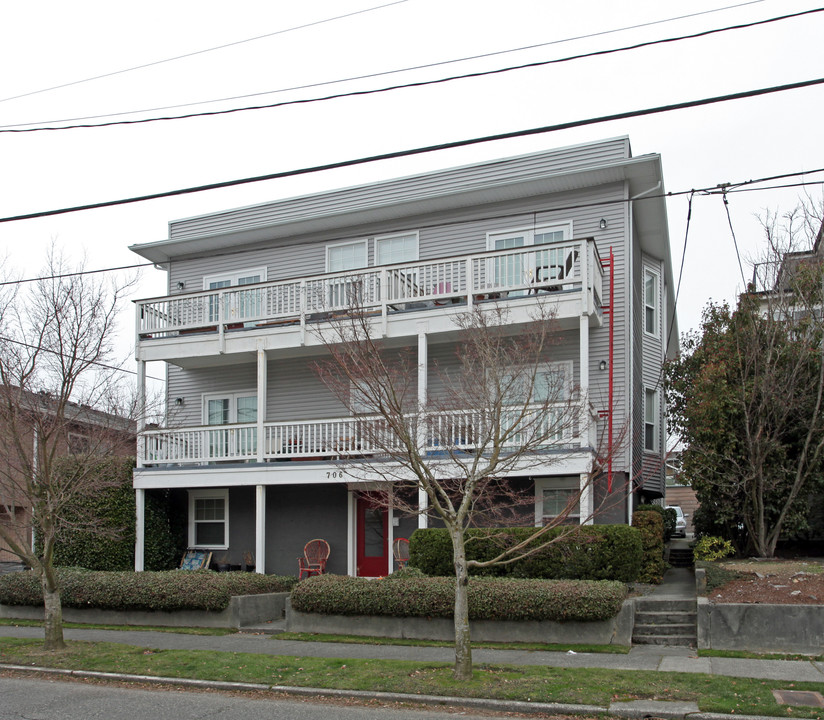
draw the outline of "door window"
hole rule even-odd
[[[250,288],[249,290],[232,292],[224,295],[223,314],[220,313],[219,295],[209,295],[209,322],[238,322],[248,319],[262,316],[265,305],[265,290],[261,288]],[[247,269],[232,273],[204,277],[204,290],[218,290],[231,287],[255,284],[266,281],[266,268]]]
[[[205,424],[212,426],[230,426],[243,424],[248,425],[257,423],[257,395],[249,392],[204,397]],[[257,448],[257,427],[227,427],[208,431],[209,459],[247,458],[256,456]]]

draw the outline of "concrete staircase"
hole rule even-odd
[[[655,595],[636,599],[632,644],[644,645],[689,646],[695,648],[697,641],[697,599],[693,598],[665,597]]]
[[[694,564],[693,552],[691,548],[685,545],[677,546],[674,545],[669,548],[668,559],[670,565],[675,568],[691,568]]]

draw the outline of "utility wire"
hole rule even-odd
[[[17,124],[5,127],[21,127],[62,122],[71,122],[166,110],[230,101],[338,84],[447,65],[519,52],[637,29],[645,27],[677,21],[765,2],[767,0],[750,0],[743,3],[654,21],[557,40],[447,60],[342,78],[260,92],[158,107],[89,116]]]
[[[183,59],[274,36],[327,23],[403,3],[408,0],[397,0],[382,5],[292,27],[258,36],[184,54],[170,58],[150,62],[124,69],[113,71],[99,75],[21,94],[1,99],[0,103],[5,102],[93,81]]]
[[[51,132],[67,130],[99,128],[116,126],[135,125],[205,117],[211,117],[231,114],[322,102],[338,99],[386,93],[398,90],[423,87],[448,83],[460,80],[473,79],[574,61],[582,59],[611,55],[663,44],[678,42],[736,30],[745,29],[817,13],[824,12],[824,7],[778,17],[703,31],[695,33],[639,43],[620,47],[583,53],[544,61],[539,61],[489,70],[450,76],[442,78],[400,84],[365,90],[360,90],[333,94],[325,96],[284,101],[270,104],[183,114],[183,115],[112,121],[103,123],[68,125],[52,127],[26,127],[6,126],[0,133],[18,133]]]
[[[641,202],[664,198],[668,199],[690,194],[687,222],[689,228],[693,196],[697,194],[705,196],[716,194],[718,185],[706,188],[677,191],[646,195],[638,199],[622,198],[537,209],[535,213],[563,212],[637,202]],[[824,167],[820,169],[788,173],[729,184],[734,187],[740,187],[739,191],[757,191],[809,185],[818,185],[824,183],[824,180],[764,187],[742,187],[745,185],[756,184],[776,179],[820,173],[824,173]],[[157,263],[150,262],[126,266],[121,266],[38,277],[2,282],[0,286],[26,283],[94,273],[101,273],[157,265]],[[513,217],[520,217],[523,213],[508,213],[482,216],[469,220],[442,221],[428,225],[416,225],[417,229],[422,230],[436,227],[441,228],[479,222],[487,222],[497,220],[503,220]],[[681,275],[683,271],[684,256],[682,253],[681,269],[676,296],[680,293]],[[252,249],[238,252],[258,252]],[[686,237],[684,246],[686,250]]]
[[[64,358],[68,356],[59,351],[13,339],[5,336],[0,336],[0,342],[6,342],[42,352],[46,352]],[[127,369],[119,366],[111,365],[97,361],[84,360],[84,362],[110,370],[130,374],[137,375],[136,371]],[[165,379],[149,375],[145,376],[154,380],[165,382]]]
[[[155,265],[151,262],[91,270],[78,271],[31,278],[0,282],[0,287],[10,285],[16,285],[33,282],[51,280],[92,274],[112,272],[117,271],[145,267]]]
[[[665,350],[668,355],[672,336],[672,331],[674,326],[682,279],[692,214],[692,204],[696,190],[692,190],[689,195],[685,234],[678,279],[674,301]]]
[[[747,283],[744,272],[736,237],[732,223],[729,208],[729,204],[726,189],[722,185],[722,197],[725,210],[734,245],[742,280],[743,288],[746,289]]]
[[[765,95],[824,84],[824,77],[811,80],[672,104],[528,129],[455,141],[329,163],[263,175],[238,179],[127,198],[0,218],[0,223],[5,223],[141,202],[162,198],[178,196],[277,179],[305,175],[329,170],[356,166],[379,161],[419,155],[432,152],[470,146],[494,141],[549,133],[579,127],[673,111]]]

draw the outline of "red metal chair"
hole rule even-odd
[[[313,539],[306,543],[304,550],[304,557],[298,558],[299,566],[299,579],[303,578],[304,574],[308,577],[314,575],[319,575],[325,572],[326,565],[330,552],[330,547],[327,541],[320,539]]]
[[[409,560],[409,540],[405,538],[396,538],[393,542],[393,555],[399,570],[405,567]]]

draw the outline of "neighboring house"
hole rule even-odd
[[[0,412],[0,502],[0,523],[28,548],[32,545],[31,503],[25,492],[22,482],[27,465],[37,465],[37,454],[45,449],[37,429],[45,427],[55,415],[55,402],[47,393],[35,393],[2,387],[0,393],[11,392],[13,396],[18,427],[16,431],[12,431],[4,414]],[[69,402],[64,410],[56,448],[60,456],[81,456],[111,454],[126,456],[134,455],[135,421]],[[0,562],[18,562],[19,558],[10,551],[5,541],[0,536]],[[18,438],[22,447],[30,450],[30,454],[21,460],[15,448]]]
[[[680,450],[670,451],[666,461],[666,489],[665,506],[680,506],[685,514],[687,524],[686,533],[694,533],[693,519],[699,503],[688,479],[683,477],[682,468],[682,454]]]
[[[188,495],[188,543],[239,564],[245,551],[254,552],[258,572],[294,574],[305,542],[318,536],[330,542],[329,572],[354,575],[383,575],[392,571],[392,538],[409,536],[426,517],[394,517],[392,511],[375,510],[358,490],[381,488],[350,475],[338,459],[360,411],[355,387],[348,408],[319,380],[311,365],[326,352],[314,332],[332,312],[345,310],[347,290],[356,284],[388,339],[419,354],[418,390],[436,392],[436,367],[448,367],[455,357],[455,316],[476,303],[505,302],[512,324],[525,323],[537,301],[553,303],[561,334],[549,371],[580,393],[583,421],[563,439],[570,450],[559,463],[538,461],[519,477],[535,500],[534,523],[540,525],[560,510],[608,453],[609,377],[614,382],[612,484],[608,494],[606,472],[572,515],[583,521],[595,507],[606,507],[595,522],[629,522],[634,504],[664,497],[664,413],[660,371],[668,338],[677,339],[667,221],[660,155],[631,156],[629,140],[623,137],[231,210],[170,222],[168,239],[131,247],[133,251],[168,271],[168,295],[136,303],[139,388],[145,394],[146,363],[166,362],[169,427],[140,430],[135,484],[139,516],[148,491],[176,489]],[[135,568],[143,568],[143,546],[139,526]]]

